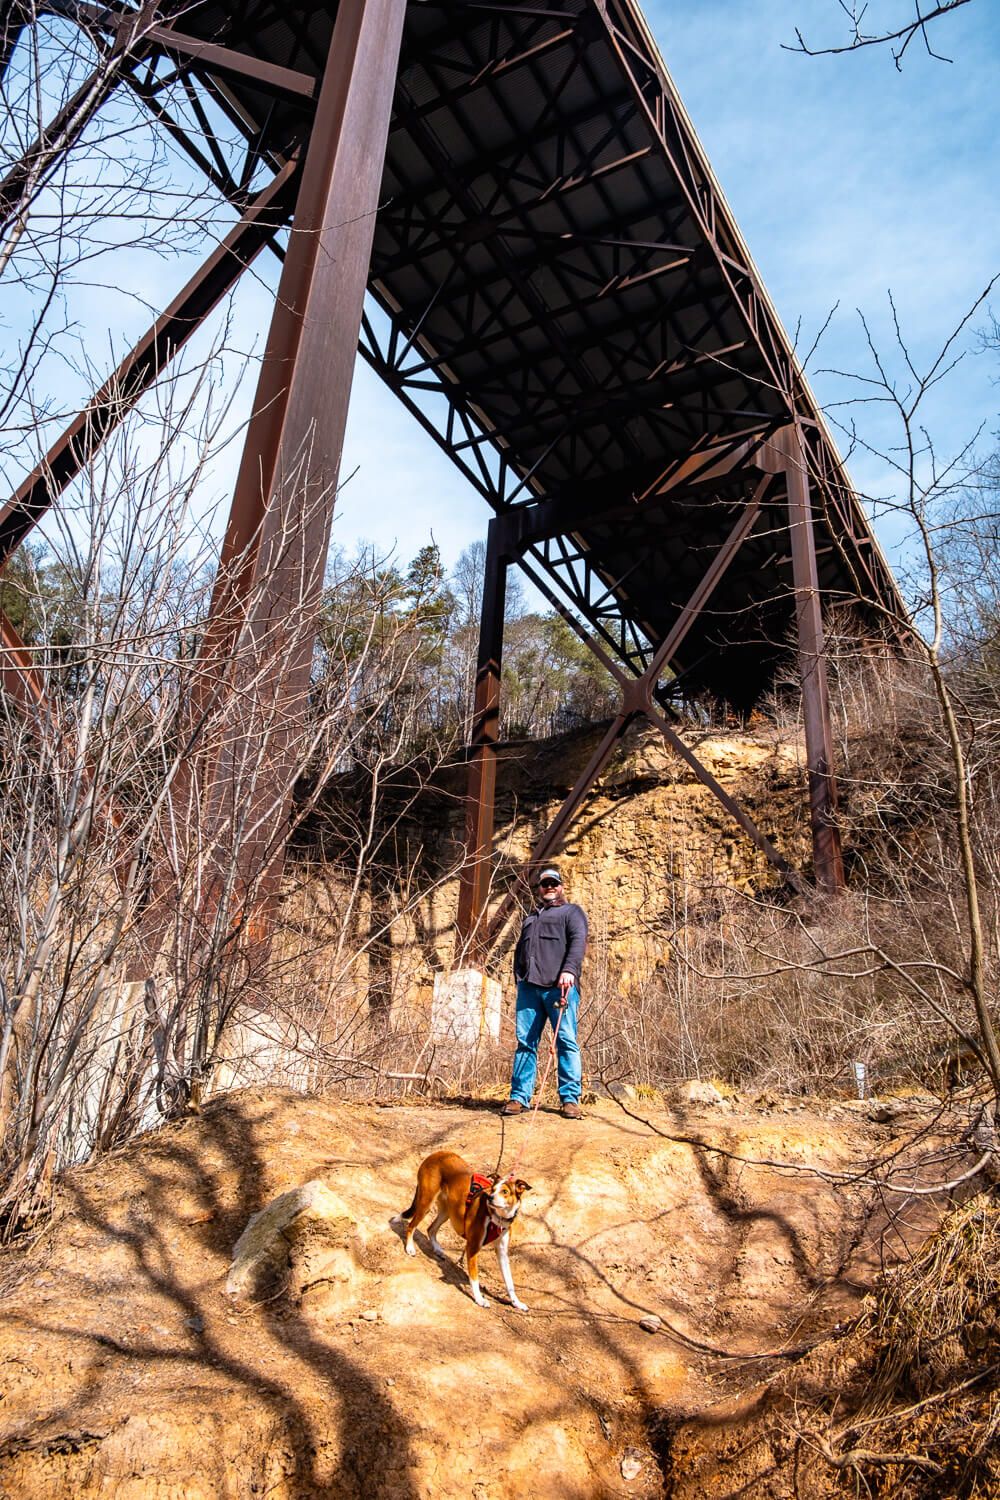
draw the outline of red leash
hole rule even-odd
[[[536,1101],[531,1108],[531,1117],[525,1129],[525,1133],[511,1169],[497,1183],[512,1180],[525,1154],[530,1132],[534,1125],[551,1066],[556,1056],[556,1046],[559,1029],[567,1007],[568,986],[563,992],[563,1002],[560,1006],[559,1013],[549,1046],[549,1053],[543,1071],[541,1082],[536,1090]]]

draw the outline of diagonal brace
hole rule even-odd
[[[0,569],[54,501],[91,460],[100,445],[154,383],[168,363],[234,285],[248,265],[275,236],[292,206],[298,167],[289,162],[257,196],[237,224],[91,399],[89,406],[76,417],[0,511]]]
[[[730,533],[641,676],[629,676],[588,633],[523,557],[520,566],[620,685],[623,697],[620,716],[627,720],[619,727],[615,741],[634,717],[644,716],[659,729],[674,751],[684,759],[699,781],[717,797],[774,867],[799,891],[805,889],[800,875],[684,743],[653,700],[660,674],[677,651],[756,523],[766,494],[773,483],[772,475],[764,473]],[[565,819],[561,807],[553,824],[563,834],[585,793],[611,754],[612,740],[601,763],[585,787],[575,786],[563,806],[573,803],[572,812]],[[529,865],[551,856],[555,846],[548,829],[531,853]]]
[[[750,839],[797,892],[805,891],[804,880],[681,738],[654,700],[659,677],[682,643],[756,523],[774,476],[765,473],[700,581],[642,674],[630,677],[584,627],[525,558],[537,533],[528,507],[491,521],[488,560],[517,558],[529,578],[617,681],[622,691],[622,705],[550,824],[536,842],[525,866],[528,871],[554,857],[585,798],[605,768],[618,742],[634,720],[644,716],[662,735],[699,781],[718,799]],[[470,776],[466,853],[473,856],[473,874],[464,874],[458,926],[460,940],[473,941],[474,955],[482,960],[499,938],[514,907],[513,891],[506,895],[484,935],[475,938],[485,918],[493,831],[492,779],[487,803],[481,795],[481,785]],[[495,695],[499,693],[499,649],[496,643],[497,625],[494,619]],[[495,733],[489,752],[495,758]]]

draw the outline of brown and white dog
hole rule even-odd
[[[437,1232],[447,1221],[464,1242],[472,1297],[481,1308],[490,1304],[480,1289],[478,1275],[478,1254],[485,1244],[496,1243],[498,1259],[507,1293],[513,1306],[519,1310],[527,1310],[527,1305],[518,1298],[514,1290],[509,1261],[509,1242],[511,1227],[519,1211],[523,1194],[529,1190],[529,1184],[521,1180],[500,1179],[495,1185],[473,1173],[472,1169],[456,1152],[444,1150],[433,1153],[422,1162],[418,1170],[416,1190],[410,1207],[392,1222],[406,1227],[404,1244],[407,1255],[415,1256],[414,1233],[433,1203],[436,1207],[436,1215],[429,1228],[429,1239],[434,1254],[443,1258],[447,1253],[437,1240]]]

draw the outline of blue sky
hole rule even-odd
[[[888,48],[873,48],[847,56],[810,58],[783,49],[799,24],[810,46],[841,41],[846,35],[836,0],[755,0],[753,5],[711,0],[692,6],[680,0],[653,0],[646,10],[666,59],[789,333],[801,318],[805,349],[835,303],[839,308],[809,370],[823,404],[843,400],[848,386],[824,370],[864,371],[869,363],[857,310],[862,310],[880,348],[892,351],[889,289],[917,367],[931,358],[1000,268],[1000,198],[996,191],[1000,129],[1000,14],[990,0],[977,0],[941,21],[929,35],[953,62],[934,61],[915,43],[897,72]],[[927,410],[941,451],[959,448],[982,422],[991,435],[997,429],[997,356],[977,356],[975,331],[963,342],[970,353]],[[890,482],[885,466],[861,454],[852,459],[852,473],[861,490],[879,496]],[[870,407],[857,414],[874,446],[889,446],[898,436]],[[872,27],[913,13],[911,4],[870,4],[867,20]]]
[[[916,362],[930,357],[1000,266],[1000,196],[996,189],[1000,109],[1000,13],[991,0],[973,0],[931,33],[953,63],[935,62],[914,45],[900,74],[884,47],[841,58],[807,58],[783,49],[800,25],[810,41],[842,40],[844,32],[837,0],[647,0],[647,18],[785,326],[807,349],[834,305],[840,304],[809,373],[823,403],[843,400],[846,384],[824,370],[863,370],[867,357],[856,309],[862,308],[881,346],[891,346],[887,290],[891,288]],[[339,498],[334,540],[351,549],[362,538],[406,561],[433,533],[448,563],[485,532],[487,508],[366,367],[358,362],[342,474],[351,476]],[[112,273],[95,264],[89,286],[69,302],[69,316],[81,323],[87,366],[63,364],[57,404],[70,411],[186,277],[184,262],[143,253],[119,253]],[[981,423],[990,435],[997,429],[998,357],[970,352],[928,412],[940,449],[958,448]],[[264,341],[277,266],[264,257],[256,276],[245,278],[229,309],[227,380]],[[886,465],[861,453],[850,465],[863,492],[882,495],[893,483]],[[214,466],[209,497],[225,509],[240,445],[235,440]],[[875,448],[896,441],[877,408],[861,409],[862,431]],[[906,14],[911,0],[873,0],[868,19]],[[253,387],[252,369],[232,405],[233,424],[246,413]],[[17,313],[0,304],[10,337],[17,335]],[[217,328],[192,347],[191,361],[206,347]],[[897,539],[888,527],[883,537],[891,552]]]
[[[801,320],[800,345],[807,350],[835,303],[840,305],[809,371],[821,401],[842,401],[846,385],[822,369],[862,370],[868,360],[856,309],[861,308],[881,345],[891,346],[887,292],[891,288],[916,361],[930,357],[1000,267],[1000,194],[997,189],[1000,118],[1000,13],[990,0],[977,0],[940,23],[936,41],[955,61],[935,62],[914,45],[898,73],[887,50],[812,59],[784,50],[799,23],[811,44],[842,37],[837,0],[647,0],[646,16],[789,335]],[[342,542],[364,535],[409,557],[431,529],[449,559],[484,531],[484,508],[406,417],[363,366],[356,376],[346,454],[346,470],[358,469],[341,498],[338,533]],[[960,446],[981,422],[997,429],[999,361],[971,353],[934,402],[934,430],[942,449]],[[851,460],[852,475],[864,491],[882,495],[892,481],[884,464],[862,454]],[[897,440],[870,407],[858,414],[874,447]],[[900,13],[884,0],[871,6],[870,18]]]

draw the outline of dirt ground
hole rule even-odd
[[[852,1312],[892,1244],[878,1211],[859,1190],[832,1189],[807,1168],[843,1169],[886,1149],[907,1119],[880,1124],[858,1108],[776,1101],[752,1108],[629,1105],[648,1125],[603,1099],[577,1124],[543,1109],[535,1123],[508,1121],[503,1166],[510,1167],[528,1130],[520,1173],[532,1183],[512,1252],[515,1284],[529,1311],[509,1307],[492,1251],[479,1263],[490,1310],[473,1305],[451,1231],[441,1232],[455,1262],[435,1261],[422,1233],[416,1259],[407,1258],[389,1217],[409,1204],[417,1165],[429,1151],[452,1146],[479,1168],[495,1167],[502,1133],[495,1105],[364,1105],[250,1090],[212,1103],[201,1116],[154,1133],[62,1180],[53,1222],[26,1248],[14,1246],[0,1264],[0,1496],[26,1500],[99,1495],[135,1500],[201,1500],[208,1497],[384,1497],[388,1500],[492,1500],[662,1495],[672,1429],[777,1365],[757,1358],[806,1342]],[[232,1250],[249,1217],[279,1194],[317,1177],[347,1205],[354,1223],[348,1253],[310,1283],[307,1267],[293,1298],[281,1283],[255,1298],[234,1299],[224,1291]],[[755,1167],[702,1148],[691,1141],[799,1165],[801,1172]],[[663,1321],[652,1334],[639,1325],[651,1313]]]

